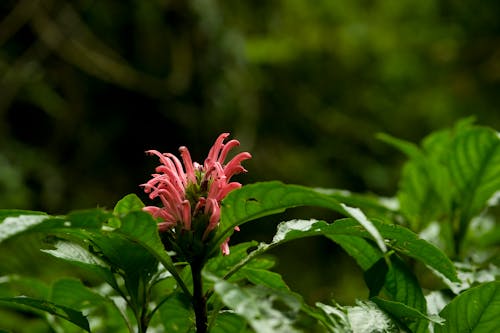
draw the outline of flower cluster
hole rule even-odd
[[[209,236],[218,226],[220,219],[221,200],[231,191],[242,186],[237,182],[229,182],[232,176],[246,171],[241,162],[252,157],[249,152],[242,152],[233,157],[229,162],[225,163],[229,151],[239,145],[239,140],[231,140],[223,143],[230,133],[223,133],[216,140],[203,164],[193,163],[189,151],[186,147],[179,147],[182,162],[174,155],[170,153],[161,153],[153,149],[146,152],[159,157],[161,165],[156,168],[156,172],[148,182],[142,185],[145,192],[149,194],[150,199],[160,198],[163,207],[148,206],[143,209],[162,221],[157,225],[160,233],[170,233],[174,239],[179,239],[182,233],[199,235],[202,241],[206,241]],[[229,254],[228,238],[221,245],[222,254]]]

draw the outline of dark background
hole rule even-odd
[[[228,131],[242,143],[241,149],[252,152],[253,159],[244,163],[250,173],[237,178],[243,183],[275,179],[309,186],[348,189],[352,191],[394,196],[404,156],[374,137],[379,131],[416,142],[432,131],[450,126],[462,117],[475,116],[478,123],[500,129],[500,26],[498,1],[447,0],[333,1],[282,0],[276,1],[156,0],[22,0],[18,1],[0,1],[0,207],[41,210],[61,215],[75,208],[112,207],[117,200],[131,191],[146,199],[138,185],[147,181],[157,161],[143,153],[147,148],[177,153],[179,145],[188,145],[194,160],[201,162],[219,133]],[[294,289],[304,292],[310,302],[332,298],[352,304],[354,297],[366,297],[359,270],[334,245],[319,239],[294,242],[275,252],[279,270]],[[269,241],[278,220],[297,216],[333,218],[325,212],[303,209],[243,227],[232,243],[252,238]],[[2,264],[0,274],[23,270],[19,265]],[[27,273],[42,275],[43,265],[33,266]]]

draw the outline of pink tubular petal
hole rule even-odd
[[[221,214],[220,207],[217,201],[213,204],[212,211],[209,221],[209,224],[207,228],[208,229],[210,229],[210,231],[215,229],[219,223]]]
[[[221,201],[222,200],[228,195],[228,193],[236,189],[241,188],[242,185],[240,183],[236,182],[232,182],[230,183],[225,185],[217,194],[217,200]]]
[[[171,168],[172,172],[176,175],[180,182],[184,185],[186,184],[186,177],[182,164],[178,158],[174,155],[170,153],[165,153],[164,155],[168,157],[173,165]]]
[[[162,162],[162,164],[165,157],[158,151],[156,150],[148,150],[147,149],[146,154],[153,155],[155,155],[160,158],[160,162]]]
[[[231,238],[227,238],[220,246],[222,254],[226,256],[230,254],[230,251],[228,243],[230,239]]]
[[[196,177],[193,164],[192,161],[189,151],[187,147],[181,146],[179,150],[181,154],[186,172],[186,176],[188,181],[192,183],[196,183]]]
[[[158,230],[160,233],[168,231],[172,226],[172,224],[168,222],[162,222],[157,225],[158,229]]]
[[[230,134],[228,133],[223,133],[219,135],[214,144],[211,148],[208,155],[206,160],[205,161],[205,167],[207,166],[207,162],[209,164],[214,162],[217,161],[218,157],[219,154],[224,145],[223,142]]]
[[[156,214],[160,209],[159,207],[153,206],[145,206],[147,207],[143,207],[142,210],[149,213],[154,216],[156,215]]]
[[[159,171],[165,173],[154,178],[153,179],[153,180],[158,182],[164,184],[168,183],[169,185],[168,186],[173,188],[175,190],[180,193],[185,191],[185,179],[181,178],[176,172],[176,171],[172,169],[165,166],[161,166],[163,167],[158,167]]]
[[[202,240],[206,238],[210,232],[216,228],[220,220],[220,207],[218,201],[214,199],[207,199],[207,202],[205,206],[205,213],[206,215],[210,215],[209,222],[209,223],[202,237]]]
[[[171,213],[168,214],[172,215],[175,212],[176,208],[175,209],[176,203],[168,201],[168,199],[164,196],[159,196],[160,199],[163,205],[162,211],[163,210]]]
[[[181,162],[174,155],[170,154],[165,154],[169,157],[164,165],[157,168],[157,172],[162,172],[171,179],[172,182],[181,190],[185,189],[186,183],[186,177],[184,171],[183,171]]]
[[[184,197],[184,192],[176,190],[174,187],[170,182],[166,181],[165,181],[163,185],[165,185],[164,187],[159,189],[158,191],[158,195],[160,195],[166,198],[168,202],[175,203],[179,203],[183,201]]]
[[[247,171],[244,167],[240,165],[237,165],[230,168],[227,168],[225,171],[226,175],[228,178],[228,179],[235,175],[242,173],[246,173]]]
[[[214,180],[211,185],[207,196],[207,199],[212,200],[218,200],[219,196],[220,198],[220,193],[225,185],[225,179],[214,179]]]
[[[213,184],[212,186],[216,185],[219,188],[223,186],[223,185],[227,180],[227,178],[224,172],[224,170],[222,166],[219,162],[215,162],[213,165],[212,171],[211,173],[207,172],[206,174],[207,178],[212,178],[213,180]]]
[[[252,157],[250,153],[246,152],[243,152],[238,154],[229,161],[224,168],[224,172],[226,176],[229,180],[232,176],[238,173],[246,172],[246,170],[241,166],[241,162],[245,160],[249,159]]]
[[[237,140],[231,140],[225,144],[219,156],[217,161],[222,164],[223,164],[226,158],[229,151],[235,147],[239,146],[240,144],[241,143]]]
[[[226,256],[230,254],[229,244],[230,238],[229,236],[228,238],[226,238],[224,242],[220,245],[221,251],[224,256]],[[240,231],[239,227],[237,226],[233,229],[236,231]]]
[[[215,178],[219,180],[220,179],[226,179],[226,175],[225,175],[223,166],[219,162],[215,162],[214,165],[214,174]]]
[[[144,188],[144,192],[146,193],[150,193],[153,188],[154,190],[154,187],[148,183],[151,183],[149,182],[147,183],[141,184],[139,186]]]
[[[158,217],[162,219],[163,219],[163,221],[167,222],[172,226],[174,226],[176,223],[176,218],[166,209],[161,209],[158,213]]]
[[[165,231],[172,226],[175,225],[175,221],[171,215],[164,209],[159,208],[159,207],[152,206],[148,206],[143,208],[143,211],[150,213],[154,218],[160,218],[164,220],[164,222],[159,223],[158,226],[159,229],[162,228],[160,231]]]
[[[216,199],[208,198],[206,201],[205,210],[204,214],[210,214],[210,220],[209,225],[207,229],[213,230],[218,222],[218,221],[220,217],[220,208],[217,200]],[[212,222],[215,222],[215,226],[213,225],[214,223]]]
[[[181,207],[182,213],[182,220],[184,225],[184,229],[189,230],[191,229],[191,208],[190,204],[188,200],[184,200],[182,203],[182,209]]]
[[[204,197],[200,197],[197,203],[196,204],[193,214],[193,216],[196,216],[202,208],[204,208],[206,203],[206,199]]]

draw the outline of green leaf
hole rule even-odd
[[[489,199],[498,191],[500,191],[500,137],[498,133],[490,129],[481,127],[473,127],[457,134],[450,151],[449,156],[449,166],[451,177],[458,191],[457,203],[462,211],[463,217],[467,222],[474,216],[484,209]]]
[[[52,286],[50,301],[73,309],[82,311],[88,315],[91,328],[92,331],[111,332],[116,332],[120,331],[124,328],[124,324],[129,325],[128,319],[123,316],[119,307],[107,294],[113,291],[102,292],[103,290],[96,291],[84,285],[80,280],[69,278],[65,278],[55,282]]]
[[[126,239],[131,242],[140,246],[146,250],[158,260],[172,275],[176,280],[181,288],[188,294],[190,294],[185,284],[179,275],[177,270],[175,267],[171,258],[167,253],[160,238],[157,228],[157,223],[150,214],[142,211],[133,211],[122,218],[122,223],[121,227],[114,230],[112,232]]]
[[[28,295],[35,298],[48,299],[51,289],[49,285],[39,279],[15,275],[7,275],[1,277],[0,282],[0,297],[12,297],[16,296],[20,294],[24,295]]]
[[[127,277],[142,277],[146,282],[157,269],[158,265],[154,256],[138,243],[134,242],[115,231],[116,232],[106,233],[102,235],[92,235],[91,240],[95,247],[94,251],[113,268],[121,270]]]
[[[389,269],[386,262],[385,258],[381,258],[373,265],[367,270],[365,270],[363,276],[366,284],[370,291],[369,297],[372,297],[378,295],[382,289],[385,283],[387,273]]]
[[[384,271],[387,267],[381,251],[362,238],[352,236],[336,235],[327,236],[336,242],[357,261],[360,266],[365,272],[365,280],[370,289],[371,296],[380,289],[381,283],[391,299],[416,309],[422,313],[426,313],[426,302],[424,296],[417,280],[413,274],[407,269],[402,261],[395,256],[391,256],[391,264],[387,271]],[[427,328],[427,322],[419,320],[410,325],[413,332],[426,332]],[[377,264],[383,267],[383,272],[372,272],[371,270],[376,269]],[[382,281],[374,282],[380,279],[382,275]],[[371,284],[375,284],[374,286],[370,287]]]
[[[416,278],[403,261],[396,256],[391,256],[391,266],[388,271],[386,277],[385,287],[388,293],[391,297],[393,299],[408,305],[424,313],[426,312],[426,302],[421,288]]]
[[[54,234],[69,237],[74,237],[78,239],[87,239],[89,235],[88,231],[96,232],[101,230],[103,225],[111,215],[107,212],[100,209],[91,209],[93,210],[78,211],[72,212],[66,217],[54,217],[42,214],[22,214],[15,216],[6,217],[0,224],[0,242],[12,237],[27,233],[31,233],[38,232],[48,234]]]
[[[17,304],[29,307],[29,308],[41,310],[69,321],[86,331],[90,332],[89,324],[87,318],[79,311],[51,302],[47,301],[23,296],[18,297],[4,298],[0,298],[0,302],[5,302]]]
[[[166,332],[179,332],[186,333],[195,331],[194,325],[195,321],[194,313],[192,309],[191,302],[188,296],[183,293],[176,292],[168,296],[159,309],[161,321]]]
[[[0,209],[0,221],[3,221],[5,218],[10,217],[17,217],[21,215],[47,215],[46,213],[38,211],[23,210],[15,209]]]
[[[146,300],[144,298],[146,286],[151,279],[158,268],[158,263],[155,257],[142,246],[124,237],[116,232],[112,232],[102,235],[92,235],[91,240],[99,253],[100,257],[104,260],[123,277],[129,297],[130,304],[135,310],[141,308]]]
[[[419,231],[432,221],[437,219],[442,216],[448,214],[450,207],[450,179],[443,154],[448,152],[448,148],[451,138],[451,132],[448,130],[429,135],[424,141],[426,151],[423,151],[415,144],[391,137],[387,135],[379,135],[381,139],[399,149],[409,157],[409,161],[404,165],[401,178],[399,182],[398,199],[400,204],[400,211],[409,221],[414,231]]]
[[[301,206],[316,206],[331,209],[341,213],[345,215],[349,215],[336,199],[313,189],[301,186],[284,184],[276,181],[264,182],[246,185],[237,190],[233,191],[223,200],[221,214],[221,220],[217,240],[220,243],[233,231],[234,227],[255,219],[266,216],[282,212],[289,208]]]
[[[141,211],[144,206],[143,202],[141,201],[137,195],[133,194],[128,194],[120,200],[117,203],[114,208],[113,213],[116,215],[122,215],[127,214],[134,211]]]
[[[445,325],[435,327],[435,333],[474,332],[480,333],[485,332],[500,332],[500,322],[499,318],[500,310],[500,282],[494,281],[470,289],[461,294],[454,299],[440,312],[440,316],[446,320]]]
[[[99,293],[83,285],[81,281],[76,279],[66,278],[57,281],[52,285],[51,296],[49,300],[57,304],[88,313],[92,331],[113,332],[123,329],[124,325],[129,325],[127,318],[124,318],[116,304],[108,297],[103,296],[101,290]]]
[[[391,256],[391,265],[385,277],[385,281],[384,286],[387,293],[393,301],[401,303],[410,308],[425,314],[427,311],[426,301],[422,289],[419,284],[417,279],[414,275],[408,268],[404,262],[396,256]],[[405,320],[401,317],[397,317],[404,322],[411,330],[413,332],[420,332],[424,333],[428,331],[428,322],[426,317],[412,316],[412,320]]]
[[[424,156],[418,146],[411,142],[400,139],[384,133],[377,134],[377,138],[386,143],[391,145],[407,155],[408,157],[416,160],[420,160],[424,158]]]
[[[398,332],[394,323],[389,316],[374,303],[370,301],[356,301],[356,306],[342,306],[338,304],[330,305],[320,303],[316,303],[316,306],[321,310],[323,318],[317,317],[330,331],[335,333],[340,332]]]
[[[350,256],[354,258],[360,267],[365,271],[374,265],[379,260],[383,259],[383,255],[380,250],[371,243],[362,237],[358,237],[350,235],[342,235],[326,234],[325,236],[340,245]]]
[[[255,285],[265,286],[269,288],[278,290],[289,291],[289,288],[283,280],[280,274],[264,269],[252,268],[247,266],[242,269],[239,273]]]
[[[359,223],[371,236],[375,241],[382,252],[387,252],[387,248],[383,238],[378,229],[374,225],[364,214],[359,208],[353,208],[342,204],[342,205],[353,219]]]
[[[36,215],[30,213],[26,214],[14,214],[14,216],[10,216],[7,212],[4,212],[4,218],[0,224],[0,242],[23,233],[32,228],[40,224],[49,218],[47,215],[41,214],[34,214]]]
[[[458,281],[455,268],[453,264],[445,254],[435,246],[420,238],[416,234],[405,228],[397,225],[383,223],[374,219],[372,222],[390,247],[400,253],[418,260],[438,271],[452,281]],[[319,235],[331,236],[332,235],[350,235],[370,239],[373,237],[364,228],[351,218],[338,220],[331,224],[328,224],[322,221],[310,220],[297,220],[281,223],[271,245],[274,246],[279,243],[305,237]]]
[[[86,210],[79,210],[70,212],[67,216],[64,224],[63,222],[63,226],[67,228],[77,228],[87,230],[101,230],[106,223],[108,219],[112,216],[109,212],[102,209],[90,209]]]
[[[338,332],[346,331],[349,326],[349,323],[347,318],[347,314],[339,308],[335,306],[330,305],[317,302],[316,307],[311,310],[315,312],[311,315],[318,319],[319,322],[323,324],[323,326],[327,328],[329,332],[337,333]]]
[[[454,244],[454,239],[461,242],[472,218],[481,212],[500,191],[500,138],[497,132],[488,128],[473,126],[469,120],[460,122],[451,130],[445,130],[434,133],[425,138],[422,151],[416,145],[383,135],[383,140],[397,147],[406,153],[411,158],[404,166],[398,193],[402,214],[408,219],[413,230],[420,231],[433,221],[446,221],[441,226],[442,234],[446,251],[452,253],[458,249],[461,244]],[[452,224],[456,230],[453,236]]]
[[[338,243],[344,250],[354,258],[365,272],[365,280],[370,290],[371,296],[380,289],[381,283],[391,299],[395,301],[400,302],[421,312],[426,314],[426,302],[424,296],[417,280],[413,274],[407,269],[402,261],[394,255],[390,257],[391,264],[387,271],[385,259],[379,249],[375,247],[366,240],[360,237],[341,235],[328,235],[327,237]],[[428,323],[420,320],[410,325],[414,332],[426,332]],[[382,272],[371,272],[378,269],[377,265],[382,265]],[[382,276],[382,281],[378,281]],[[370,287],[371,283],[375,285]]]
[[[333,223],[329,224],[323,221],[313,220],[294,220],[280,223],[277,231],[270,244],[261,243],[256,250],[251,253],[232,268],[224,277],[227,278],[243,267],[254,258],[262,254],[270,249],[283,243],[297,239],[315,236],[325,236],[335,240],[340,235],[346,236],[346,238],[340,238],[349,253],[359,262],[361,267],[366,270],[382,257],[381,253],[377,248],[378,253],[371,250],[365,253],[356,249],[355,246],[359,245],[367,249],[369,248],[366,243],[359,241],[354,241],[350,244],[348,238],[354,236],[372,240],[372,235],[367,232],[358,222],[351,218],[338,220]],[[371,221],[386,241],[390,248],[400,253],[418,260],[429,266],[449,279],[458,282],[456,271],[454,265],[450,260],[443,252],[433,245],[422,239],[406,228],[396,225],[386,224],[376,220]]]
[[[449,198],[444,198],[439,189],[447,188],[449,192],[450,184],[446,181],[449,177],[444,166],[427,159],[421,160],[411,160],[405,164],[399,184],[398,197],[400,204],[401,213],[409,220],[412,230],[419,231],[426,227],[429,223],[445,215],[449,209]],[[446,183],[441,185],[439,183]]]
[[[448,257],[439,249],[428,242],[420,238],[413,232],[403,227],[396,225],[383,223],[374,219],[372,222],[387,242],[390,248],[402,254],[418,260],[434,269],[452,281],[458,282],[455,267]],[[328,232],[334,231],[336,233],[367,238],[371,238],[367,231],[351,219],[341,219],[330,225]]]
[[[330,209],[355,219],[371,234],[381,249],[384,253],[386,249],[382,238],[376,229],[360,209],[350,207],[344,204],[340,203],[328,194],[322,193],[322,190],[316,190],[301,186],[284,184],[280,182],[263,182],[245,186],[235,191],[231,192],[223,202],[223,206],[220,225],[218,235],[213,242],[218,245],[231,233],[235,227],[254,219],[281,212],[289,208],[300,206],[316,206]]]
[[[174,277],[182,288],[187,290],[176,269],[170,257],[165,250],[157,230],[157,224],[150,214],[142,211],[133,211],[121,217],[118,227],[108,226],[107,221],[113,216],[107,212],[100,210],[76,211],[68,215],[67,219],[50,219],[35,227],[32,231],[41,231],[67,237],[72,236],[83,241],[90,241],[96,254],[110,265],[126,272],[126,276],[129,281],[128,286],[133,295],[140,291],[136,289],[141,280],[147,281],[157,269],[157,260],[161,262]],[[133,196],[128,196],[129,201],[134,201]]]
[[[374,297],[370,299],[370,300],[378,305],[382,309],[388,313],[394,318],[406,326],[410,327],[411,332],[428,332],[428,327],[424,325],[416,329],[415,329],[413,324],[419,322],[426,323],[429,321],[440,324],[444,321],[440,318],[427,316],[427,315],[414,308],[411,307],[403,303],[394,301],[389,301],[378,297]]]
[[[240,316],[228,311],[226,311],[219,314],[216,319],[212,329],[211,328],[210,333],[241,333],[246,332],[247,325],[245,320]]]
[[[240,261],[225,277],[229,276],[246,265],[253,258],[276,246],[289,241],[301,238],[322,235],[338,242],[347,252],[353,256],[363,269],[367,271],[377,263],[384,259],[382,252],[368,241],[373,237],[358,223],[353,218],[337,220],[330,225],[323,221],[311,220],[295,220],[281,223],[273,240],[270,244],[260,244],[258,248]],[[457,281],[455,267],[447,257],[435,246],[419,238],[416,234],[401,226],[385,224],[374,219],[373,223],[391,248],[400,253],[417,259],[441,273]],[[392,262],[385,277],[384,286],[393,300],[423,313],[426,313],[426,305],[424,296],[418,282],[411,272],[405,268],[403,262],[395,256],[392,256]],[[418,318],[408,325],[416,332],[425,332],[427,328],[427,319]],[[380,289],[380,285],[376,288]]]
[[[61,259],[95,274],[100,277],[105,281],[116,289],[117,287],[112,273],[108,264],[97,256],[93,254],[87,249],[76,243],[62,240],[58,240],[51,245],[55,248],[53,249],[42,249],[42,251],[55,257]]]
[[[56,281],[52,286],[52,288],[50,301],[63,306],[74,309],[82,310],[101,305],[110,301],[83,285],[81,281],[76,279],[66,278]]]
[[[302,302],[296,295],[266,288],[260,286],[243,288],[221,279],[212,276],[208,278],[213,280],[215,293],[221,298],[222,302],[236,313],[246,319],[248,323],[256,332],[263,333],[288,333],[299,332],[293,325],[293,318],[296,318],[302,306]]]
[[[20,215],[16,217],[8,217],[0,225],[0,241],[7,238],[29,232],[38,232],[55,235],[67,239],[90,243],[96,255],[113,267],[124,271],[128,280],[127,285],[132,295],[140,296],[138,288],[140,280],[147,281],[157,268],[156,260],[159,260],[174,277],[182,288],[187,291],[186,286],[180,278],[171,259],[165,250],[158,234],[156,221],[148,213],[140,211],[133,211],[121,217],[118,228],[111,226],[107,223],[113,215],[108,212],[98,209],[71,212],[67,217],[52,217],[44,215]],[[136,202],[133,196],[127,196],[121,208],[128,206],[124,203]],[[112,282],[107,278],[108,283]]]

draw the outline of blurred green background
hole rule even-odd
[[[274,179],[310,186],[336,188],[394,196],[404,156],[374,137],[379,131],[416,142],[432,131],[449,126],[462,117],[475,116],[478,123],[500,129],[500,2],[493,0],[478,1],[466,0],[383,0],[344,1],[326,0],[226,1],[204,0],[1,0],[0,5],[0,208],[36,209],[56,214],[79,208],[112,207],[117,200],[131,191],[146,199],[138,185],[146,181],[158,161],[143,154],[146,149],[175,152],[180,145],[188,146],[194,159],[201,162],[218,134],[229,130],[254,157],[245,163],[249,173],[237,178],[243,183]],[[283,273],[286,281],[310,301],[334,299],[351,304],[355,297],[366,297],[361,273],[335,245],[320,239],[292,243],[275,252],[278,271]],[[45,271],[54,260],[43,256],[28,267],[21,264],[35,255],[36,246],[23,245],[13,260],[12,245],[3,250],[0,274],[16,272],[57,278],[58,270]],[[271,238],[277,222],[290,216],[334,218],[323,212],[303,209],[252,225],[245,225],[232,243],[254,238],[265,241]]]

